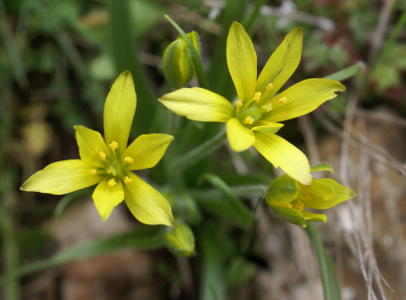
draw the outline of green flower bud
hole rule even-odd
[[[178,256],[185,256],[189,257],[194,254],[195,246],[195,240],[194,235],[190,227],[185,224],[180,223],[175,227],[171,228],[166,232],[165,237],[165,244],[167,248],[173,255]]]
[[[181,88],[185,86],[191,81],[195,74],[194,66],[185,40],[180,36],[178,36],[177,40],[171,43],[166,49],[163,56],[163,71],[165,78],[167,82],[172,88],[177,89]],[[194,46],[200,56],[200,47],[198,34],[193,31],[187,34],[187,36]]]
[[[313,178],[311,186],[306,186],[293,179],[287,175],[283,175],[274,180],[268,187],[266,196],[267,202],[273,212],[279,217],[288,222],[306,227],[306,222],[327,222],[327,217],[323,214],[317,214],[304,210],[305,207],[322,210],[327,209],[356,196],[353,191],[331,179],[325,178],[317,180]],[[311,171],[333,171],[332,167],[327,164],[321,164],[312,167]]]

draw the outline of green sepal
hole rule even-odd
[[[195,250],[195,238],[193,233],[189,226],[181,223],[174,227],[168,230],[165,235],[165,246],[173,255],[178,256],[184,256],[189,257],[193,255]]]
[[[269,201],[267,198],[267,202],[271,209],[277,216],[286,221],[292,223],[296,225],[300,225],[304,227],[306,227],[306,221],[302,213],[295,209],[287,207],[287,206],[277,204],[272,201]]]
[[[307,222],[324,222],[324,224],[327,220],[327,216],[324,214],[317,214],[309,212],[305,210],[301,211],[301,212]]]
[[[329,172],[334,173],[334,169],[333,168],[330,164],[326,163],[320,163],[322,164],[318,164],[311,166],[310,167],[310,172],[323,171],[331,171]]]
[[[287,175],[282,175],[274,180],[268,187],[266,196],[273,202],[277,204],[287,204],[296,199],[300,191],[300,187],[297,181]]]

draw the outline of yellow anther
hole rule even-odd
[[[292,205],[289,203],[285,203],[287,204],[283,204],[281,205],[285,206],[289,208],[292,208]]]
[[[262,108],[263,108],[268,112],[272,110],[273,108],[272,104],[270,103],[267,104],[262,106]]]
[[[279,99],[278,102],[280,104],[284,104],[287,100],[287,98],[285,97],[283,97]]]
[[[113,142],[109,144],[109,146],[111,149],[113,151],[117,149],[119,145],[118,144],[116,141],[111,141]]]
[[[310,201],[312,198],[307,194],[303,194],[302,196],[304,201]]]
[[[106,156],[106,155],[103,151],[99,151],[98,153],[98,157],[99,156],[101,160],[105,160]]]
[[[306,192],[307,190],[307,188],[305,187],[301,187],[300,191],[301,189],[301,192]]]
[[[251,124],[255,121],[254,120],[251,116],[247,116],[244,121],[245,121],[246,124]]]
[[[123,161],[129,164],[133,164],[134,163],[133,158],[132,158],[128,156],[124,158]]]
[[[302,211],[304,206],[304,204],[302,203],[298,203],[295,205],[295,209],[300,210],[298,211]]]
[[[116,180],[115,179],[111,179],[108,181],[108,185],[111,187],[114,187],[112,186],[116,185]]]
[[[96,169],[92,169],[90,170],[89,171],[89,175],[93,176],[96,175],[97,171]]]
[[[271,84],[270,82],[266,87],[266,91],[268,91],[272,90],[273,86],[272,82]]]
[[[133,179],[132,179],[127,176],[126,176],[124,180],[124,183],[127,184],[131,184],[133,181]]]
[[[236,107],[241,107],[243,104],[242,100],[239,100],[235,102]]]
[[[259,102],[259,101],[261,97],[261,92],[257,92],[255,93],[254,94],[254,95],[252,99],[254,101]]]

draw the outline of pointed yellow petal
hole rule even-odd
[[[253,131],[258,131],[266,133],[273,134],[277,133],[284,125],[284,124],[272,122],[267,122],[267,124],[266,125],[256,126],[251,129]]]
[[[179,115],[184,116],[192,120],[208,122],[226,122],[236,114],[234,108],[228,100],[217,94],[202,88],[185,88],[165,95],[158,100],[165,105],[170,110]]]
[[[127,157],[131,158],[133,163],[128,166],[129,170],[138,170],[151,168],[155,166],[161,159],[165,153],[167,148],[172,140],[174,139],[173,136],[165,134],[149,134],[139,136],[126,150],[123,155],[123,160]]]
[[[290,32],[269,59],[262,71],[257,81],[255,91],[262,93],[262,98],[260,104],[267,102],[273,95],[275,95],[291,76],[294,72],[299,64],[301,57],[303,38],[303,32],[302,28],[296,28]],[[272,88],[266,88],[271,84]]]
[[[327,79],[307,79],[296,84],[272,99],[273,110],[263,115],[261,119],[274,122],[278,122],[298,117],[310,113],[326,101],[334,98],[337,96],[334,92],[341,92],[345,91],[345,87],[338,81]],[[277,101],[281,99],[285,99],[287,100],[281,104]]]
[[[267,202],[271,209],[277,216],[286,221],[297,225],[302,225],[300,226],[306,227],[306,222],[302,214],[302,213],[295,209],[287,207],[288,206],[278,204],[272,201],[267,201]]]
[[[20,187],[21,190],[28,191],[53,194],[56,195],[62,195],[94,185],[101,181],[105,175],[98,174],[90,175],[89,173],[94,167],[80,160],[65,160],[50,164],[42,170],[35,173]]]
[[[89,129],[83,126],[74,126],[76,133],[76,139],[78,144],[80,156],[83,161],[93,166],[98,167],[103,167],[105,166],[103,161],[100,157],[99,153],[101,151],[106,154],[109,154],[110,152],[103,140],[102,136],[99,132]]]
[[[241,124],[241,122],[236,118],[231,118],[227,123],[227,136],[230,146],[234,151],[239,152],[246,150],[253,145],[255,141],[255,137],[253,132],[248,128]]]
[[[308,187],[304,187],[306,188],[306,193],[310,195],[315,195],[326,201],[334,197],[336,193],[334,188],[330,185],[320,180],[312,179],[312,185]]]
[[[300,150],[284,139],[274,134],[268,134],[260,132],[255,132],[255,142],[254,147],[269,161],[273,164],[275,168],[281,167],[286,174],[303,184],[307,185],[311,184],[312,177],[310,174],[310,168],[309,163],[305,155]]]
[[[318,180],[329,185],[335,189],[335,196],[331,198],[327,201],[317,196],[311,196],[311,200],[304,202],[305,206],[316,209],[328,209],[338,204],[356,196],[356,195],[353,191],[331,179],[324,178]]]
[[[226,53],[227,63],[230,74],[235,86],[239,100],[246,101],[251,100],[255,91],[255,87],[257,75],[257,56],[251,40],[242,25],[234,21],[230,28],[227,40]]]
[[[119,158],[121,153],[123,153],[126,148],[128,143],[128,139],[136,107],[137,100],[132,76],[129,71],[122,72],[114,83],[107,97],[104,108],[104,131],[106,144],[110,144],[114,141],[118,143],[118,148],[115,150]]]
[[[103,221],[103,222],[107,220],[115,206],[122,202],[124,198],[124,194],[122,182],[118,179],[112,187],[108,183],[111,178],[107,177],[101,181],[97,186],[92,196],[97,210]]]
[[[324,224],[327,220],[327,216],[324,214],[317,214],[313,213],[303,210],[301,212],[305,220],[309,222],[324,222]]]
[[[175,222],[172,214],[170,205],[164,197],[157,191],[148,184],[134,174],[130,172],[126,175],[133,180],[131,184],[124,184],[125,201],[133,215],[141,222],[145,224],[154,225],[162,224],[169,226],[174,226]]]

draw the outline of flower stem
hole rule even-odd
[[[169,170],[176,170],[177,172],[181,172],[191,165],[202,159],[211,153],[219,147],[220,147],[226,138],[226,131],[222,130],[216,135],[202,144],[193,149],[173,162],[170,166]]]

